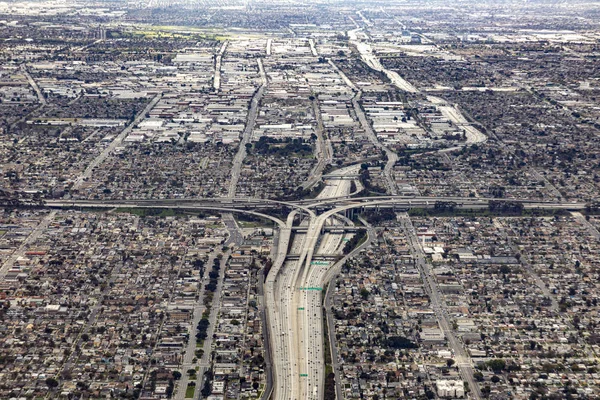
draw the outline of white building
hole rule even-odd
[[[438,396],[442,397],[451,398],[460,398],[464,397],[464,385],[462,381],[456,380],[441,380],[436,382]]]

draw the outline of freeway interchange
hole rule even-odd
[[[321,399],[324,391],[324,379],[323,328],[321,299],[323,287],[326,283],[327,272],[332,265],[331,261],[319,259],[315,254],[330,255],[342,255],[344,239],[348,239],[353,234],[341,233],[321,233],[325,225],[344,225],[352,222],[342,217],[333,217],[338,212],[334,209],[319,215],[309,212],[305,218],[300,218],[300,225],[306,226],[306,232],[296,234],[291,238],[294,219],[298,211],[294,210],[289,216],[278,246],[279,252],[277,259],[267,278],[265,285],[266,304],[268,312],[275,381],[273,399]],[[319,195],[317,200],[329,197],[342,196],[350,192],[350,180],[337,179],[328,182],[326,187]],[[299,254],[298,258],[288,259],[287,254]],[[353,173],[354,169],[348,168],[343,172]]]
[[[263,397],[278,400],[323,399],[325,383],[323,314],[323,290],[335,275],[339,264],[334,261],[342,258],[345,243],[358,231],[352,221],[345,216],[352,209],[391,208],[395,211],[405,211],[410,208],[434,208],[438,202],[451,202],[456,208],[484,209],[497,199],[447,197],[443,198],[412,196],[351,197],[351,182],[356,179],[359,166],[354,165],[338,170],[334,175],[324,176],[325,187],[315,199],[292,202],[246,198],[177,199],[104,201],[66,200],[47,200],[44,205],[53,208],[167,208],[187,210],[210,210],[228,213],[248,213],[269,219],[278,226],[278,242],[273,264],[264,282],[264,297],[272,370],[272,387],[267,387]],[[463,347],[450,330],[443,302],[438,293],[426,263],[421,255],[419,264],[423,278],[433,303],[436,316],[455,354],[459,356],[459,366],[463,379],[475,387],[471,362]],[[581,210],[587,205],[581,203],[522,201],[515,201],[527,209],[548,209]],[[416,240],[411,240],[412,250],[419,254],[420,249]],[[409,220],[405,222],[407,235],[411,233]],[[278,217],[267,214],[272,210],[279,210]],[[476,389],[471,395],[475,398],[481,398]],[[285,221],[280,217],[288,211]]]

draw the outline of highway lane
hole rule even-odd
[[[354,45],[361,55],[361,57],[365,63],[375,70],[385,73],[392,83],[401,90],[411,93],[418,93],[418,90],[411,84],[400,76],[397,72],[389,70],[383,67],[378,57],[374,53],[371,44],[359,40],[357,33],[362,30],[362,28],[353,30],[347,32],[348,36],[350,39],[350,43]]]
[[[316,48],[314,39],[311,38],[307,41],[309,41],[309,45],[311,50],[312,55],[316,57],[319,55]]]
[[[427,98],[431,103],[436,104],[442,115],[453,122],[457,126],[464,129],[467,139],[465,143],[452,149],[457,149],[475,143],[481,143],[487,141],[487,136],[485,135],[476,128],[467,120],[456,106],[448,104],[446,101],[438,97],[432,96],[427,96]]]
[[[337,177],[344,176],[352,176],[350,177],[358,176],[360,169],[360,165],[352,165],[333,171],[332,173],[323,176],[323,181],[325,182],[325,186],[314,201],[333,199],[345,197],[350,195],[351,182],[354,181],[358,188],[361,183],[356,179],[338,179],[328,177],[333,176]]]
[[[299,399],[320,399],[324,392],[324,356],[323,351],[322,288],[332,262],[314,259],[314,254],[341,255],[343,247],[344,239],[349,239],[351,234],[322,233],[322,227],[349,223],[345,218],[333,218],[335,212],[331,212],[326,215],[310,215],[300,223],[306,227],[306,233],[296,234],[291,246],[289,254],[300,254],[298,260],[284,260],[269,274],[265,291],[272,283],[272,295],[266,303],[273,308],[270,314],[270,326],[272,332],[275,379],[274,399],[294,400]],[[326,180],[326,186],[319,195],[318,199],[348,195],[352,180],[338,178]],[[356,165],[336,172],[336,174],[356,174]],[[293,217],[288,219],[287,229],[292,229]],[[280,245],[277,252],[282,252],[284,246]]]
[[[487,207],[491,201],[512,201],[523,204],[525,208],[530,209],[540,208],[543,209],[565,209],[580,210],[585,208],[586,203],[551,201],[545,201],[521,199],[472,198],[464,197],[438,197],[416,196],[379,196],[375,197],[364,197],[348,198],[326,199],[325,200],[317,199],[311,200],[310,204],[302,203],[308,208],[313,208],[326,206],[337,207],[342,207],[353,204],[355,207],[383,205],[393,205],[422,208],[423,207],[433,208],[438,201],[445,202],[455,202],[457,206],[465,208],[472,207]]]
[[[274,374],[273,398],[284,398],[285,394],[290,392],[292,384],[291,380],[294,373],[294,366],[298,364],[291,359],[292,355],[290,350],[291,344],[285,336],[290,334],[288,310],[285,299],[289,296],[289,280],[293,266],[286,265],[285,259],[291,244],[292,251],[298,251],[302,247],[303,239],[302,235],[296,235],[292,241],[291,235],[293,223],[298,210],[294,210],[288,217],[286,222],[280,230],[276,256],[272,267],[266,279],[264,287],[269,333],[273,358],[272,363]]]
[[[323,316],[322,303],[322,289],[326,282],[326,278],[332,266],[332,262],[313,259],[313,255],[309,251],[300,285],[305,289],[301,291],[301,301],[300,308],[305,309],[298,318],[306,328],[302,334],[299,346],[299,351],[304,352],[307,372],[305,384],[301,393],[302,398],[314,400],[319,400],[324,396],[325,381]],[[316,254],[333,255],[341,256],[345,239],[350,239],[353,234],[343,234],[323,233],[317,242],[317,249]],[[340,196],[350,192],[350,180],[339,179],[334,181],[328,192],[319,194],[318,198],[325,198],[329,196]],[[342,218],[335,218],[333,214],[317,221],[314,232],[322,226],[342,226],[352,222]],[[341,173],[351,174],[355,173],[354,168],[347,168]]]
[[[317,141],[316,139],[315,150],[317,163],[309,175],[309,179],[301,186],[305,189],[311,188],[319,182],[323,174],[324,169],[327,164],[332,162],[333,154],[330,139],[325,140],[324,135],[324,127],[320,107],[317,99],[315,98],[312,102],[313,113],[317,122],[316,131]]]
[[[353,203],[354,207],[384,205],[393,205],[411,207],[433,207],[437,201],[448,202],[455,202],[460,207],[467,208],[473,205],[477,208],[488,205],[490,201],[511,201],[522,204],[527,208],[582,210],[586,208],[587,203],[555,201],[546,201],[523,199],[478,198],[464,197],[397,196],[351,197],[344,195],[325,199],[320,198],[293,202],[243,197],[237,198],[168,199],[150,200],[45,200],[44,205],[50,207],[78,207],[101,208],[128,207],[151,208],[210,209],[217,209],[226,211],[252,213],[272,219],[274,217],[238,207],[253,208],[260,208],[280,206],[285,206],[305,212],[314,214],[313,208],[320,207],[342,207]]]
[[[268,38],[270,39],[267,39],[266,50],[266,54],[267,56],[271,56],[272,52],[272,43],[273,39],[272,38]]]
[[[138,209],[150,208],[163,208],[185,210],[201,210],[216,211],[228,213],[245,213],[271,220],[281,227],[285,227],[285,223],[279,219],[270,215],[258,212],[248,210],[207,205],[188,204],[183,206],[179,206],[171,204],[158,204],[152,205],[146,204],[142,205],[131,203],[125,203],[113,202],[109,203],[105,202],[87,202],[83,203],[70,201],[65,202],[59,201],[48,203],[45,205],[52,208],[99,208],[103,209],[126,208]],[[314,211],[308,210],[308,214],[314,215]]]
[[[221,71],[222,59],[229,42],[228,41],[224,41],[216,57],[215,64],[215,71],[213,85],[215,91],[219,91],[220,90],[221,82]]]
[[[324,337],[322,317],[322,290],[309,290],[312,288],[322,288],[326,282],[326,278],[332,266],[332,262],[316,260],[311,262],[310,268],[305,271],[302,286],[308,290],[302,291],[305,311],[303,317],[304,323],[308,328],[304,335],[305,348],[307,363],[308,375],[306,385],[307,398],[316,400],[322,398],[324,391],[324,350],[323,341]],[[342,255],[343,239],[349,239],[353,234],[331,234],[327,233],[322,236],[318,252],[321,254]],[[325,223],[331,225],[343,225],[342,221],[330,219]]]
[[[250,107],[247,118],[246,123],[238,149],[233,161],[230,184],[228,192],[228,196],[231,198],[235,197],[236,188],[239,180],[241,167],[247,153],[246,146],[250,141],[258,113],[258,109],[266,88],[268,82],[266,74],[262,63],[262,59],[258,58],[257,62],[261,78],[261,83],[251,100]]]

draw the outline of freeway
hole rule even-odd
[[[411,84],[402,78],[397,72],[389,70],[383,67],[379,59],[375,54],[370,43],[360,41],[358,38],[357,32],[362,30],[362,28],[349,31],[347,33],[351,44],[354,45],[361,55],[362,60],[370,67],[377,71],[383,72],[394,85],[401,90],[411,93],[418,93],[418,90]]]
[[[344,197],[350,193],[351,182],[354,180],[357,185],[358,181],[355,177],[358,173],[360,166],[358,165],[352,165],[336,171],[335,177],[352,176],[352,179],[345,179],[341,178],[337,179],[324,176],[325,186],[314,201],[320,202],[319,201],[328,199]]]
[[[319,199],[311,200],[310,203],[305,202],[301,203],[308,208],[313,208],[326,206],[333,207],[341,207],[349,205],[354,205],[354,207],[364,207],[382,205],[391,205],[404,206],[410,208],[433,208],[438,201],[445,202],[455,202],[459,208],[480,208],[487,207],[491,201],[505,201],[508,199],[484,198],[458,197],[438,197],[416,196],[392,196],[360,197],[350,198],[341,196],[340,198],[321,200]],[[587,207],[585,203],[553,201],[545,201],[522,199],[511,199],[510,201],[523,204],[525,209],[533,209],[537,208],[546,209],[556,209],[581,210]]]
[[[434,104],[436,104],[443,116],[451,121],[456,125],[464,130],[467,138],[466,142],[459,146],[451,149],[455,149],[476,143],[481,143],[487,141],[487,137],[470,123],[467,120],[456,106],[448,105],[444,99],[432,96],[427,96],[427,99]],[[444,151],[448,151],[450,149],[444,149]]]
[[[324,126],[318,100],[315,98],[312,102],[313,113],[317,122],[316,133],[317,138],[315,146],[315,151],[317,159],[317,163],[311,172],[307,181],[301,186],[305,189],[311,188],[319,182],[323,174],[324,169],[327,164],[332,162],[332,149],[330,139],[325,140],[324,135]]]
[[[373,69],[384,73],[393,85],[403,91],[410,93],[421,93],[418,89],[399,75],[396,71],[389,70],[382,65],[380,60],[373,50],[371,43],[359,39],[358,32],[363,31],[362,27],[347,32],[350,41],[359,52],[363,61]],[[440,150],[439,151],[443,153],[459,149],[472,144],[485,142],[488,138],[465,118],[457,106],[448,104],[441,98],[427,95],[426,97],[429,102],[436,105],[444,117],[451,121],[458,127],[462,128],[466,136],[466,141],[457,146]],[[371,125],[365,116],[361,106],[358,101],[363,93],[353,85],[351,87],[358,91],[352,101],[356,114],[368,137],[374,145],[382,149],[387,154],[387,161],[384,171],[384,175],[387,188],[390,193],[397,194],[396,185],[393,175],[393,168],[398,159],[397,154],[389,149],[378,141],[377,137]],[[345,82],[350,81],[345,75],[341,74]]]
[[[387,159],[383,174],[386,186],[389,192],[394,195],[397,194],[397,187],[393,175],[393,168],[399,158],[397,154],[382,144],[378,139],[371,124],[368,120],[359,102],[363,92],[348,78],[346,74],[338,68],[332,60],[328,60],[329,64],[336,70],[346,84],[348,86],[357,93],[352,99],[353,109],[368,139],[375,147],[380,149],[385,152]]]
[[[397,196],[351,197],[347,194],[323,198],[310,199],[293,202],[243,197],[229,198],[170,199],[144,200],[45,200],[44,205],[50,207],[60,207],[113,208],[117,207],[132,208],[136,207],[141,208],[208,209],[216,209],[237,212],[243,212],[254,213],[247,208],[254,208],[254,209],[287,207],[308,213],[314,216],[313,208],[333,208],[353,205],[351,208],[370,207],[379,205],[412,208],[433,208],[438,201],[447,202],[455,202],[459,208],[483,208],[488,206],[490,201],[506,201],[508,199],[460,197]],[[538,208],[545,209],[582,210],[586,209],[586,203],[555,201],[546,201],[523,199],[511,199],[510,201],[523,204],[525,209],[533,209]],[[272,217],[262,214],[261,216],[272,219]]]
[[[266,74],[262,63],[262,59],[258,58],[257,62],[261,78],[261,83],[259,87],[252,98],[245,126],[236,156],[234,157],[228,194],[230,198],[235,197],[236,188],[240,176],[240,172],[243,161],[245,159],[247,152],[246,146],[250,141],[255,125],[261,98],[263,97],[268,82]]]
[[[200,210],[219,211],[229,213],[245,213],[271,220],[281,227],[286,225],[279,219],[270,215],[254,211],[229,207],[224,207],[214,203],[210,204],[198,204],[186,202],[182,205],[170,202],[164,203],[160,202],[152,203],[154,202],[106,201],[49,201],[44,204],[52,208],[87,208],[92,209],[96,208],[103,209],[111,208],[136,209],[150,209],[161,208],[185,210]],[[308,210],[308,214],[314,214],[314,211]]]
[[[285,260],[291,242],[292,251],[299,250],[303,243],[303,236],[297,234],[292,241],[291,237],[293,222],[298,211],[293,211],[289,215],[285,225],[280,230],[277,251],[273,265],[265,281],[264,292],[267,316],[270,344],[273,356],[272,363],[272,368],[274,372],[274,393],[280,394],[289,389],[292,383],[290,379],[294,373],[290,356],[289,346],[284,335],[289,332],[287,324],[289,320],[287,314],[288,308],[282,306],[282,282],[287,281],[289,268],[289,264]]]
[[[304,234],[296,233],[290,245],[290,238],[295,215],[288,218],[287,226],[278,246],[278,259],[268,276],[265,286],[265,294],[269,316],[269,326],[274,358],[273,362],[275,383],[273,398],[290,400],[301,399],[321,399],[324,392],[324,370],[322,305],[322,290],[332,262],[315,260],[314,254],[341,255],[345,238],[349,239],[354,233],[322,233],[323,226],[348,224],[349,220],[334,217],[335,210],[319,216],[309,214],[300,224],[307,230]],[[350,191],[350,180],[343,179],[344,174],[355,175],[357,170],[355,165],[338,171],[339,178],[326,181],[326,186],[316,199],[347,195]],[[298,259],[286,259],[286,254],[299,254]]]
[[[309,40],[309,44],[311,51],[312,55],[316,57],[319,55],[316,48],[314,39],[310,38]]]
[[[215,90],[216,91],[220,90],[221,82],[221,71],[222,59],[228,44],[228,41],[224,41],[216,57],[215,64],[215,69],[213,86]]]

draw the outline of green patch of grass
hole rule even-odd
[[[194,386],[190,386],[189,383],[186,389],[185,398],[193,398],[194,396],[196,387]]]
[[[235,216],[236,221],[240,227],[246,228],[263,227],[269,227],[273,226],[273,221],[269,220],[269,219],[250,214],[236,213]]]
[[[238,221],[238,225],[242,228],[254,228],[265,227],[265,224],[264,224],[260,222],[252,222]],[[273,224],[270,224],[266,226],[269,226]]]
[[[331,371],[328,372],[332,372],[332,367],[331,364],[332,362],[331,357],[331,353],[329,339],[328,329],[326,321],[326,317],[323,318],[324,332],[324,356],[326,367],[326,372],[329,368]]]
[[[331,365],[329,364],[326,365],[325,374],[326,376],[330,374],[331,373],[333,373],[333,369]]]

